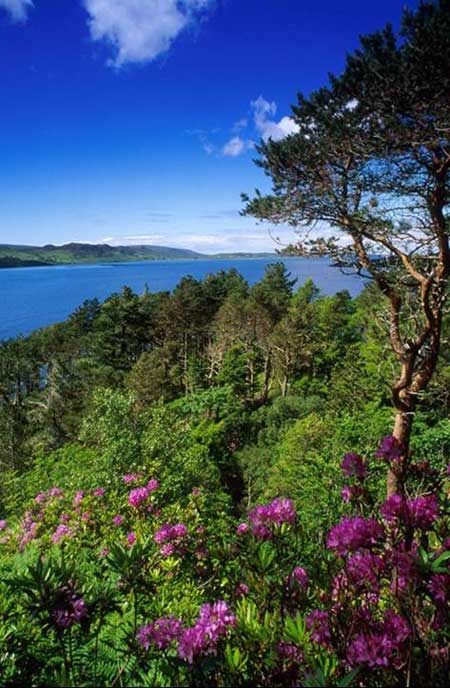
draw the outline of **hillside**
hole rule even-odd
[[[12,261],[17,261],[16,266],[32,260],[34,264],[48,264],[118,262],[145,260],[193,259],[205,257],[198,253],[190,250],[158,246],[111,246],[107,244],[94,244],[71,243],[60,246],[48,245],[41,247],[0,244],[0,264],[10,261],[9,267]]]
[[[0,244],[0,267],[23,267],[49,265],[68,264],[125,262],[149,260],[233,259],[240,258],[264,258],[274,256],[274,253],[226,253],[214,255],[201,254],[192,250],[154,245],[117,246],[111,246],[107,244],[94,244],[71,243],[63,245],[27,246],[18,245]]]

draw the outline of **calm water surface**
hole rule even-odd
[[[9,269],[0,269],[0,340],[28,333],[35,329],[63,320],[86,299],[96,298],[103,300],[115,291],[119,291],[126,284],[138,293],[142,292],[146,283],[152,292],[173,289],[183,276],[190,275],[196,278],[202,278],[209,273],[235,268],[252,284],[262,278],[266,265],[281,259],[264,259],[155,261],[113,264],[79,265]],[[293,277],[297,277],[299,286],[310,276],[324,294],[333,294],[345,288],[354,296],[361,291],[363,284],[359,277],[343,275],[338,269],[331,267],[327,258],[310,259],[300,258],[287,258],[283,260]]]

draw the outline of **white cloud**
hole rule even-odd
[[[119,66],[129,63],[149,62],[168,51],[171,45],[181,32],[198,20],[207,6],[212,4],[213,0],[84,0],[84,4],[89,16],[89,26],[92,39],[98,41],[105,41],[113,47],[115,55],[112,64]]]
[[[19,21],[17,22],[25,21],[27,18],[28,10],[32,8],[33,4],[32,0],[0,0],[0,8],[2,8],[9,12],[13,21]]]
[[[247,128],[248,124],[248,120],[245,118],[238,120],[233,126],[232,130],[234,133],[238,133],[244,129]]]
[[[232,228],[223,228],[214,233],[208,230],[191,232],[184,229],[173,229],[164,234],[133,234],[127,235],[119,234],[104,237],[98,241],[91,243],[106,243],[114,246],[123,245],[127,246],[136,245],[155,245],[189,249],[202,253],[209,254],[228,252],[260,252],[265,251],[274,252],[277,244],[267,229],[249,227],[246,221],[247,229],[244,224],[240,227],[240,223]],[[282,234],[282,245],[286,245],[293,239],[292,228],[277,228],[277,235]]]
[[[105,243],[113,245],[128,245],[151,244],[157,244],[167,239],[167,234],[137,234],[135,235],[111,236],[102,238],[99,243]]]
[[[246,142],[240,136],[235,136],[228,141],[224,146],[222,150],[222,154],[227,157],[237,157],[246,150],[247,146]]]
[[[255,127],[265,142],[270,138],[275,141],[281,140],[287,136],[299,132],[299,127],[291,117],[285,116],[277,122],[273,119],[276,115],[277,109],[276,103],[267,101],[261,94],[256,101],[252,101],[251,106],[253,110]]]
[[[255,142],[248,134],[253,134],[255,138],[261,138],[265,141],[272,140],[279,141],[288,136],[299,132],[299,127],[291,117],[284,115],[278,122],[275,118],[277,111],[277,106],[275,102],[270,102],[260,95],[256,100],[250,102],[250,106],[252,113],[252,119],[242,118],[236,121],[230,130],[233,135],[228,141],[215,143],[211,142],[209,135],[218,132],[206,132],[200,129],[194,132],[202,143],[203,148],[208,155],[216,153],[225,157],[236,158],[255,147]]]
[[[207,154],[208,155],[212,155],[216,150],[216,146],[212,143],[210,141],[208,137],[208,134],[204,132],[199,132],[198,137],[201,143],[204,150]]]

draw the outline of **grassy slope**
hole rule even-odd
[[[95,245],[71,243],[63,246],[48,245],[41,247],[0,244],[0,267],[16,267],[32,265],[45,265],[83,263],[118,262],[153,260],[194,259],[223,258],[268,257],[274,255],[267,253],[256,254],[238,253],[221,254],[216,256],[208,256],[191,250],[157,246],[123,246],[113,247],[106,244],[99,244]]]
[[[0,259],[13,259],[21,261],[37,261],[48,264],[81,263],[118,262],[145,260],[178,259],[201,258],[201,254],[188,250],[154,246],[144,246],[114,247],[104,244],[94,245],[73,243],[61,246],[46,245],[42,247],[30,246],[20,246],[0,244]]]

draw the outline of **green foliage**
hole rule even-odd
[[[373,480],[367,509],[384,497],[385,467],[373,460],[374,447],[392,428],[393,414],[386,391],[392,367],[383,339],[384,304],[371,289],[354,301],[345,293],[323,298],[310,280],[295,293],[286,270],[275,264],[258,285],[250,289],[235,270],[202,280],[184,279],[172,294],[136,295],[126,288],[103,303],[86,302],[65,322],[0,347],[0,458],[3,464],[0,491],[0,636],[3,663],[0,678],[5,684],[86,685],[283,685],[290,681],[290,659],[279,660],[278,642],[300,648],[307,666],[301,685],[349,685],[360,680],[356,672],[346,672],[335,655],[313,643],[302,613],[291,613],[284,586],[295,566],[306,566],[322,592],[330,580],[330,556],[323,547],[326,534],[345,508],[340,492],[344,485],[340,464],[343,452],[356,451],[368,460]],[[171,613],[193,625],[202,604],[225,599],[236,612],[236,630],[225,637],[217,652],[190,666],[171,648],[165,653],[141,650],[136,641],[137,628]],[[412,438],[413,457],[443,472],[450,455],[445,360],[439,362],[436,386],[421,400]],[[261,502],[281,495],[293,499],[297,512],[296,524],[277,526],[276,538],[264,541],[235,535],[236,517]],[[68,595],[82,596],[90,614],[71,629],[56,628],[51,610]],[[163,525],[187,524],[188,536],[164,555],[154,536]],[[130,504],[131,491],[157,478],[160,487],[139,506]],[[439,576],[448,562],[421,555],[421,567]],[[411,480],[411,489],[420,494],[425,481],[423,466]],[[312,606],[314,600],[304,594],[300,605]]]
[[[101,450],[103,464],[107,469],[116,472],[130,472],[136,465],[139,459],[140,435],[141,429],[138,421],[133,414],[133,397],[124,393],[107,389],[99,389],[94,392],[90,407],[82,425],[80,437],[87,445]]]
[[[199,442],[190,429],[183,415],[174,408],[159,405],[146,415],[144,432],[142,436],[140,468],[145,470],[149,475],[158,476],[164,481],[164,496],[168,501],[179,500],[183,501],[191,492],[193,488],[204,487],[214,493],[218,491],[220,483],[220,471],[211,459],[207,447],[204,443]]]
[[[332,449],[332,426],[314,412],[303,419],[299,419],[286,433],[279,446],[278,459],[267,474],[267,483],[264,493],[265,498],[272,498],[280,494],[290,497],[294,500],[301,525],[306,529],[314,522],[314,534],[309,545],[313,547],[321,543],[325,532],[342,508],[342,501],[339,494],[340,476],[339,463]]]

